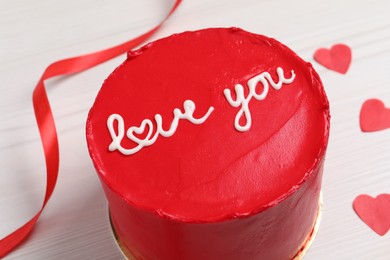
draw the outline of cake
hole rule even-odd
[[[86,130],[89,152],[108,200],[112,225],[118,239],[131,258],[140,259],[292,259],[301,252],[312,235],[318,215],[323,167],[329,132],[329,105],[320,79],[310,63],[304,61],[288,48],[274,39],[235,28],[211,28],[202,30],[177,34],[156,41],[128,53],[127,59],[105,80],[88,115]]]

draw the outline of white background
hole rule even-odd
[[[319,232],[305,259],[390,259],[390,232],[382,237],[373,232],[357,217],[352,208],[352,200],[362,192],[374,196],[382,193],[390,193],[390,129],[373,133],[361,133],[358,118],[361,105],[368,98],[381,98],[390,108],[390,2],[386,0],[367,1],[351,0],[293,0],[213,0],[186,0],[153,39],[183,31],[212,27],[240,27],[253,32],[273,37],[288,45],[306,60],[312,62],[322,78],[330,101],[332,115],[331,136],[326,161],[323,188],[324,205],[322,221]],[[56,60],[104,49],[129,39],[153,27],[166,14],[173,2],[165,0],[67,0],[0,0],[0,237],[3,237],[24,223],[40,209],[46,182],[44,159],[31,102],[32,91],[45,67]],[[79,75],[47,81],[47,87],[58,129],[61,158],[59,180],[53,196],[30,238],[5,259],[122,259],[111,234],[105,198],[87,152],[84,129],[87,113],[105,77],[126,58],[122,56]],[[342,75],[324,68],[313,61],[312,55],[317,48],[328,47],[336,43],[345,43],[352,47],[353,61],[348,74]]]

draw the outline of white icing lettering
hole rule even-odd
[[[158,136],[169,137],[175,133],[179,124],[179,120],[187,120],[194,124],[200,124],[204,123],[213,111],[214,107],[210,107],[205,115],[200,118],[195,118],[193,115],[196,107],[194,102],[190,100],[186,100],[183,104],[184,112],[177,108],[173,110],[174,118],[168,130],[164,130],[162,126],[162,116],[157,113],[154,117],[156,124],[156,131],[154,131],[154,126],[151,120],[145,119],[142,121],[140,126],[133,126],[127,129],[126,136],[127,138],[137,144],[137,146],[130,148],[126,148],[122,147],[121,142],[123,139],[125,134],[124,119],[118,114],[111,114],[107,120],[107,125],[112,141],[109,147],[109,151],[113,151],[117,150],[125,155],[131,155],[142,149],[143,147],[152,145],[157,140]],[[135,136],[135,134],[141,135],[141,134],[145,133],[145,137],[141,139]],[[115,122],[117,122],[117,132],[114,128]],[[147,126],[147,133],[145,132]]]
[[[291,70],[291,78],[285,78],[283,68],[278,67],[276,71],[279,79],[277,83],[273,81],[272,77],[268,72],[264,72],[248,80],[247,83],[249,91],[248,95],[245,97],[244,91],[244,87],[240,84],[235,85],[234,89],[236,96],[235,101],[232,96],[230,89],[225,89],[224,94],[227,100],[231,106],[236,107],[241,107],[236,115],[234,123],[236,130],[243,132],[249,130],[252,124],[252,120],[250,110],[248,105],[252,98],[254,98],[259,101],[265,99],[268,93],[270,84],[275,90],[279,90],[282,86],[282,84],[288,84],[292,83],[295,78],[295,74],[293,70]],[[261,93],[257,93],[256,90],[258,83],[262,83],[263,89]],[[242,116],[244,116],[246,120],[245,124],[241,125],[239,121]]]

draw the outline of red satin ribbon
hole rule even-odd
[[[33,104],[37,123],[39,130],[45,156],[47,177],[47,182],[45,196],[42,207],[34,217],[18,229],[4,238],[0,240],[0,258],[5,256],[16,247],[29,235],[51,196],[55,187],[57,179],[59,166],[59,149],[55,123],[44,85],[45,80],[53,77],[72,74],[84,71],[97,65],[113,58],[137,46],[152,36],[162,25],[176,9],[182,1],[177,0],[165,18],[155,27],[149,31],[133,39],[121,44],[108,49],[89,54],[71,58],[58,61],[53,63],[46,68],[37,85],[33,93]]]

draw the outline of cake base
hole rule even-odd
[[[321,191],[319,202],[317,216],[314,222],[312,230],[300,249],[299,249],[297,253],[292,259],[293,260],[299,260],[303,259],[303,258],[313,242],[314,239],[318,231],[322,215],[322,193]],[[124,245],[120,240],[118,237],[113,225],[111,221],[111,216],[109,213],[110,224],[112,232],[114,238],[117,243],[119,249],[122,253],[124,257],[124,259],[129,260],[137,260],[132,254]]]

